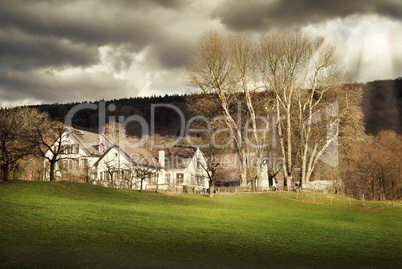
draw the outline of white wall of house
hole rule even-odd
[[[125,188],[140,189],[141,184],[141,180],[135,177],[135,171],[134,167],[139,165],[134,163],[125,152],[117,147],[113,147],[97,162],[93,169],[93,173],[92,182],[94,184],[101,185],[107,187],[111,187],[111,183],[116,188]],[[156,188],[157,179],[156,177],[157,173],[156,169],[150,168],[144,168],[149,169],[156,174],[149,179],[143,181],[143,189],[145,190],[149,188]]]
[[[123,182],[117,182],[119,181],[123,181],[121,175],[115,174],[125,170],[131,170],[131,163],[129,157],[121,150],[117,147],[113,147],[100,159],[96,166],[93,170],[93,175],[92,180],[95,181],[94,183],[107,187],[113,176],[119,178],[113,178],[113,180],[116,184],[115,188],[116,187],[123,187],[125,183]]]
[[[188,162],[187,166],[184,168],[172,168],[164,169],[160,172],[163,173],[163,183],[168,186],[173,187],[175,190],[176,187],[181,188],[185,186],[191,187],[198,191],[209,188],[209,183],[208,179],[207,174],[203,169],[199,162],[203,162],[205,168],[205,160],[198,148],[194,155]]]

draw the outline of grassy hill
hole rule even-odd
[[[402,209],[399,203],[394,209],[378,203],[363,207],[361,202],[353,201],[355,205],[347,206],[344,198],[333,196],[333,205],[314,204],[295,200],[290,194],[236,194],[218,195],[213,199],[200,195],[169,195],[118,190],[83,184],[64,182],[35,182],[13,181],[9,183],[0,182],[0,267],[75,268],[121,267],[126,268],[140,267],[197,268],[209,267],[234,268],[256,268],[263,267],[286,268],[397,268],[402,266],[401,223]],[[326,202],[328,197],[316,196],[317,201]]]

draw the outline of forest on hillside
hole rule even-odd
[[[363,92],[363,100],[362,105],[364,116],[364,120],[366,133],[376,135],[382,130],[392,130],[400,134],[402,133],[402,77],[394,80],[385,80],[369,82],[365,84],[362,84]]]
[[[362,105],[364,116],[365,133],[376,135],[382,130],[392,130],[402,135],[402,77],[394,80],[385,80],[369,82],[361,85],[363,92],[363,98]],[[132,115],[138,115],[142,117],[150,124],[151,120],[151,104],[171,104],[179,108],[187,119],[191,117],[193,113],[187,109],[198,99],[203,97],[199,94],[193,94],[177,95],[172,95],[145,97],[137,97],[111,100],[107,101],[102,100],[88,103],[92,103],[105,102],[107,108],[111,104],[115,105],[116,109],[112,112],[106,110],[106,120],[110,116],[121,116],[128,117]],[[176,135],[180,128],[180,122],[177,120],[178,116],[177,112],[171,109],[163,108],[159,108],[155,110],[155,133],[162,135]],[[97,128],[99,120],[98,111],[90,109],[86,109],[78,112],[73,120],[73,126],[78,128],[89,129],[89,130]],[[49,114],[52,119],[63,121],[67,113],[75,106],[82,103],[56,104],[51,104],[32,106],[38,109]],[[135,123],[127,125],[127,131],[129,135],[136,136],[141,136],[141,131]]]

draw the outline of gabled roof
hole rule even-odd
[[[155,167],[160,165],[157,159],[157,155],[152,151],[142,148],[134,148],[126,147],[125,152],[131,159],[134,163],[144,165],[150,165]]]
[[[92,155],[101,156],[102,154],[103,153],[99,152],[99,147],[100,143],[104,143],[105,149],[106,149],[111,146],[111,145],[110,141],[102,134],[95,133],[70,127],[66,129],[68,130],[68,131],[81,145]],[[99,141],[101,137],[103,141]]]
[[[171,148],[163,149],[165,153],[165,168],[168,169],[179,169],[186,168],[189,164],[190,162],[197,150],[196,148],[188,147],[175,147]],[[154,150],[153,153],[155,157],[159,160],[159,151]]]
[[[118,146],[112,146],[110,147],[102,154],[101,155],[94,164],[94,166],[97,166],[101,160],[105,157],[112,148],[116,147]]]
[[[155,168],[159,166],[159,164],[156,158],[154,157],[152,152],[142,148],[126,148],[125,150],[121,149],[121,153],[122,153],[128,157],[134,164],[139,165],[154,167]],[[115,148],[119,149],[119,145],[114,145],[110,147],[99,157],[99,159],[95,162],[94,166],[98,165],[101,160],[108,154],[111,149]]]

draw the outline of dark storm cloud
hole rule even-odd
[[[370,1],[333,0],[329,1],[309,0],[259,0],[242,1],[224,0],[218,3],[212,0],[72,0],[0,0],[0,101],[27,99],[64,102],[63,101],[104,99],[130,95],[134,96],[140,88],[142,94],[148,94],[148,90],[169,91],[182,91],[181,75],[196,40],[205,31],[216,30],[228,33],[232,30],[260,30],[272,26],[287,26],[311,22],[321,22],[332,18],[358,14],[377,14],[397,19],[402,17],[401,0]],[[400,69],[402,58],[395,58],[393,64]],[[399,45],[395,45],[394,55],[399,53]],[[350,34],[347,30],[344,39]],[[346,30],[353,26],[347,25]]]
[[[108,7],[107,5],[101,6],[90,1],[84,2],[69,2],[45,4],[37,5],[23,4],[18,1],[16,5],[6,1],[0,4],[0,24],[3,28],[12,29],[16,28],[24,32],[32,34],[48,36],[49,35],[68,39],[74,42],[84,43],[93,45],[118,44],[126,42],[138,48],[145,46],[155,38],[160,32],[158,25],[148,16],[140,12],[140,9],[127,10],[121,9],[117,6]]]
[[[14,53],[10,51],[0,51],[2,57],[19,55],[27,62],[17,66],[33,66],[41,63],[32,62],[30,57],[25,57],[25,54],[34,53],[35,49],[28,48],[29,43],[35,43],[33,47],[38,47],[36,41],[40,42],[41,52],[45,52],[53,57],[55,61],[48,61],[49,66],[58,66],[63,65],[67,62],[74,62],[78,59],[77,65],[88,64],[94,64],[94,57],[98,47],[107,45],[116,47],[119,52],[123,46],[125,51],[114,56],[121,59],[120,63],[130,64],[131,60],[128,52],[138,52],[147,47],[153,47],[156,52],[157,61],[164,67],[184,65],[181,40],[175,40],[165,33],[164,28],[166,24],[161,17],[157,18],[152,17],[147,13],[167,9],[180,10],[189,2],[176,0],[166,1],[159,0],[147,1],[130,1],[126,0],[112,1],[14,1],[0,1],[0,36],[13,35],[18,32],[19,37],[13,37],[7,41],[7,47],[21,47],[23,52]],[[166,50],[165,42],[171,55],[178,55],[179,57],[167,57],[163,54]],[[25,40],[16,40],[24,36],[26,40],[33,39],[22,45]],[[42,63],[46,65],[46,56]],[[61,46],[68,50],[63,52]],[[51,42],[41,42],[47,39]]]
[[[5,100],[13,102],[19,100],[41,100],[45,103],[50,103],[62,100],[65,102],[99,100],[103,98],[113,99],[117,96],[127,96],[126,89],[126,82],[121,80],[116,80],[110,73],[84,74],[78,74],[65,77],[56,77],[51,73],[40,74],[32,72],[23,72],[18,71],[0,75],[0,102]],[[135,96],[135,90],[131,92]]]
[[[193,43],[188,40],[181,38],[178,35],[173,38],[166,38],[163,42],[159,42],[153,45],[151,50],[150,55],[153,55],[157,57],[158,61],[163,67],[172,68],[176,68],[184,66],[186,62],[189,58],[191,54],[191,50]]]
[[[97,48],[93,46],[85,46],[73,43],[69,41],[49,36],[34,36],[25,34],[18,31],[2,32],[0,30],[0,66],[6,67],[9,69],[14,69],[23,70],[34,68],[47,67],[51,66],[56,68],[72,66],[85,66],[97,63],[99,57]]]
[[[0,101],[15,99],[26,99],[43,100],[48,102],[55,101],[90,100],[127,95],[127,81],[115,79],[113,75],[104,73],[91,73],[85,72],[81,75],[55,77],[51,75],[54,70],[62,71],[66,68],[84,68],[103,64],[99,48],[108,47],[103,59],[110,70],[117,74],[130,68],[133,63],[133,54],[138,53],[148,48],[154,54],[147,56],[154,67],[165,68],[184,66],[188,41],[173,38],[165,31],[174,16],[179,14],[190,2],[186,0],[139,0],[135,1],[123,0],[112,1],[106,0],[69,1],[53,0],[2,0],[0,4]],[[135,87],[130,95],[136,95]]]
[[[181,0],[131,0],[114,0],[117,2],[124,3],[127,5],[133,5],[137,7],[139,6],[144,7],[154,8],[156,6],[160,6],[166,8],[179,9],[188,4],[189,1]],[[110,0],[105,0],[108,1]]]
[[[380,1],[374,0],[325,0],[275,0],[271,1],[257,0],[244,1],[232,0],[225,0],[217,7],[213,13],[213,17],[220,19],[223,24],[230,29],[239,30],[260,30],[268,27],[277,26],[282,26],[286,27],[298,24],[303,24],[320,22],[338,17],[345,17],[351,15],[369,15],[376,14],[382,16],[390,17],[398,20],[402,20],[402,1],[396,0],[384,0]]]

